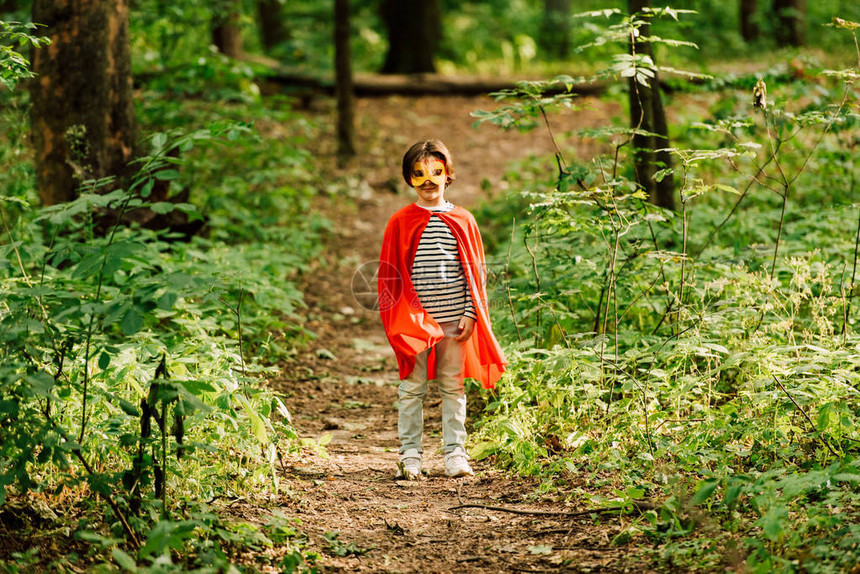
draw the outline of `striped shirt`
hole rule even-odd
[[[440,218],[431,216],[429,221],[420,238],[411,270],[411,278],[422,307],[438,322],[458,321],[463,315],[476,320],[476,316],[459,255],[457,241],[450,229]],[[441,208],[424,208],[434,212],[447,212],[455,207],[449,201]]]

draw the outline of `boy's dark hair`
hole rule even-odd
[[[413,167],[416,162],[421,162],[432,157],[440,160],[445,164],[447,175],[446,187],[450,185],[455,179],[453,160],[451,155],[445,144],[438,140],[424,140],[414,143],[405,154],[403,158],[402,167],[402,175],[407,184],[411,186],[411,178]]]

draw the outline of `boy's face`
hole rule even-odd
[[[444,202],[444,191],[447,180],[447,171],[444,162],[436,158],[431,157],[419,162],[414,163],[411,176],[411,183],[418,195],[418,203],[427,206],[434,206],[439,205]]]

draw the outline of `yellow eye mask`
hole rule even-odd
[[[441,187],[447,182],[447,170],[443,161],[436,159],[429,159],[422,162],[416,162],[413,166],[411,178],[411,185],[414,187],[421,187],[426,181],[430,181],[437,186]]]

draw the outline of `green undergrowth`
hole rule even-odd
[[[857,67],[820,74],[812,82],[768,83],[766,94],[728,89],[713,93],[704,116],[684,109],[681,97],[666,103],[682,120],[670,129],[675,185],[681,201],[674,212],[654,207],[638,189],[626,164],[632,130],[620,124],[555,136],[560,156],[522,161],[507,174],[509,192],[476,212],[486,236],[494,329],[507,343],[509,368],[476,424],[471,454],[522,474],[540,476],[570,501],[584,507],[620,507],[629,515],[613,544],[632,545],[659,565],[693,572],[739,567],[754,572],[842,572],[860,562],[860,336],[856,329],[858,218],[856,149],[860,119],[856,112]],[[543,122],[543,114],[578,104],[564,95],[548,95],[541,85],[527,84],[497,95],[503,106],[492,112],[476,112],[477,118],[508,128]],[[595,141],[610,152],[589,162],[566,151],[578,138]],[[637,77],[652,68],[631,62],[615,72]],[[606,477],[600,489],[582,488],[594,476]]]
[[[3,571],[121,569],[132,571],[234,571],[239,567],[275,567],[282,571],[314,570],[315,555],[297,522],[271,509],[252,523],[232,514],[232,505],[246,500],[267,510],[290,486],[281,482],[283,464],[304,449],[322,450],[297,438],[285,401],[265,383],[278,373],[275,363],[289,357],[314,335],[304,327],[304,300],[296,282],[320,251],[328,220],[305,214],[316,188],[316,167],[302,147],[315,130],[280,99],[262,101],[239,82],[225,81],[222,96],[182,102],[155,80],[139,97],[138,117],[146,139],[132,179],[119,189],[113,180],[82,181],[78,200],[43,208],[36,193],[31,159],[24,143],[27,128],[25,95],[4,93],[0,158],[4,190],[0,200],[3,238],[0,242],[0,514],[5,531],[17,524],[2,553]],[[119,219],[142,221],[145,213],[176,218],[171,230],[153,231],[136,223],[118,224]],[[156,191],[169,185],[169,197],[154,199]],[[37,516],[30,509],[45,505],[54,509]]]

